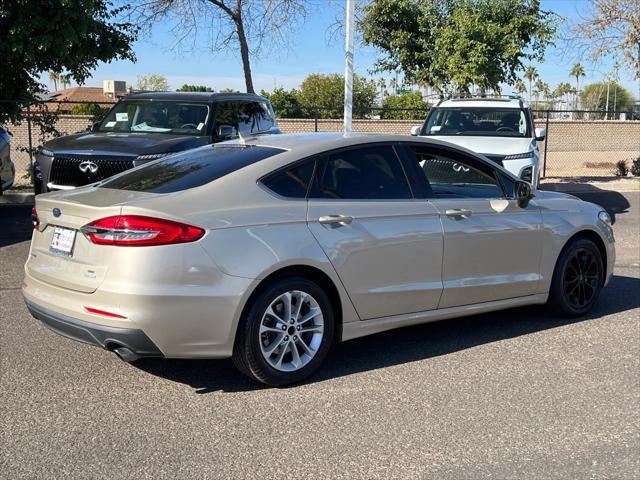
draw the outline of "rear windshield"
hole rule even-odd
[[[169,193],[197,187],[206,184],[251,164],[285,151],[281,149],[269,147],[232,145],[225,146],[218,145],[201,148],[172,155],[106,181],[99,186],[104,188],[157,193]]]

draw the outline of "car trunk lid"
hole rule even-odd
[[[92,293],[103,283],[109,267],[113,247],[94,245],[80,232],[80,228],[97,219],[120,214],[122,204],[147,195],[139,192],[130,192],[92,188],[87,190],[59,192],[36,197],[36,207],[40,224],[39,229],[34,231],[29,259],[26,265],[27,273],[40,281],[63,288],[86,293]],[[61,235],[73,237],[71,251],[67,253],[53,248],[52,241],[56,232],[59,239]]]

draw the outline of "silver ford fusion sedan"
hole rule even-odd
[[[268,385],[281,385],[301,381],[319,367],[333,343],[403,326],[531,304],[547,304],[557,313],[572,317],[587,314],[612,275],[615,253],[610,218],[601,207],[564,194],[537,191],[488,159],[444,142],[412,137],[323,134],[263,136],[206,146],[164,158],[91,186],[37,196],[32,216],[34,231],[22,289],[31,314],[57,333],[111,350],[127,361],[146,356],[178,358],[232,358],[241,372]]]

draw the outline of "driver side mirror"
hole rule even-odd
[[[546,128],[535,128],[535,139],[538,141],[544,141],[546,137]]]
[[[517,203],[520,208],[526,208],[531,200],[534,196],[531,184],[527,182],[523,181],[516,181],[514,189],[515,196]]]
[[[421,132],[422,128],[422,126],[418,125],[411,127],[411,135],[414,136],[419,136]]]
[[[96,132],[99,131],[99,126],[100,128],[101,123],[99,120],[98,122],[94,122],[91,126],[89,130],[92,132]]]

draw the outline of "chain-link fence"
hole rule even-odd
[[[625,161],[629,167],[632,162],[640,157],[640,112],[616,112],[614,121],[612,112],[559,110],[534,110],[535,127],[547,127],[546,141],[540,143],[541,169],[542,177],[598,177],[615,175],[618,162]],[[17,170],[16,184],[26,186],[31,183],[29,172],[36,151],[47,141],[55,136],[64,135],[85,131],[96,121],[102,118],[115,103],[108,99],[100,102],[42,102],[25,108],[23,118],[20,123],[10,123],[5,126],[12,134],[11,154]],[[428,113],[427,109],[364,108],[354,105],[352,131],[375,133],[410,134],[411,127],[422,124]],[[285,133],[333,131],[341,131],[343,127],[342,107],[330,108],[309,107],[296,105],[282,106],[274,105],[280,128]]]

